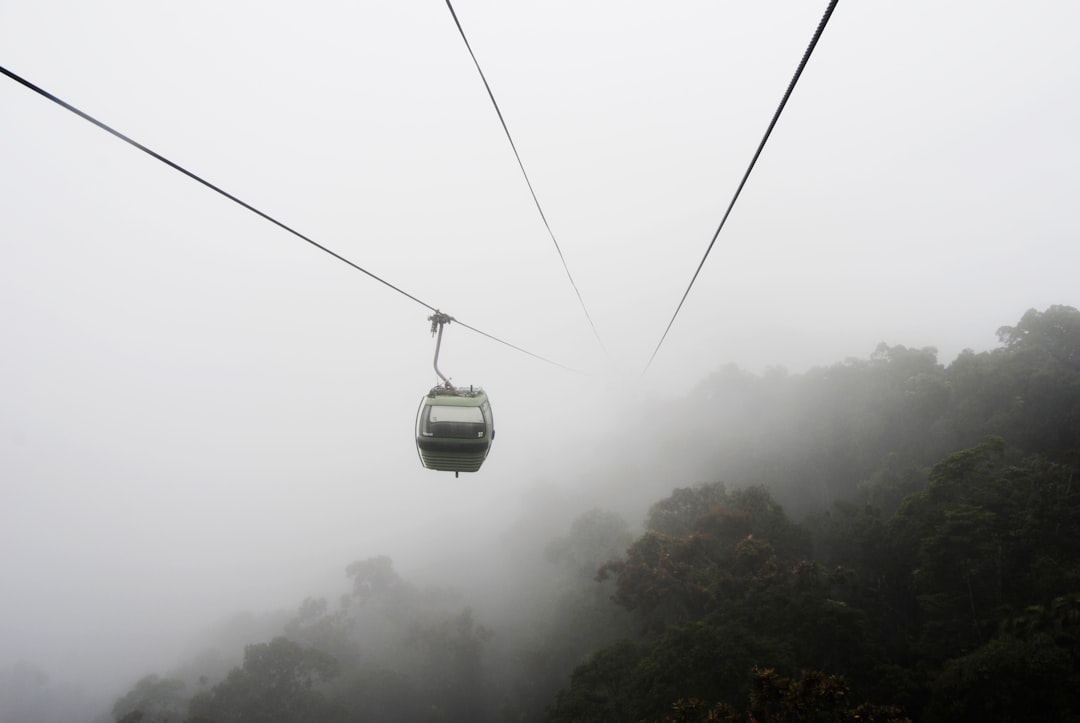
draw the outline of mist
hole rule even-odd
[[[1038,1],[1019,16],[1005,2],[867,7],[841,3],[701,274],[646,373],[645,368],[824,10],[796,2],[746,9],[690,1],[669,7],[459,2],[455,5],[579,288],[576,298],[470,58],[441,3],[226,7],[202,1],[171,9],[124,0],[95,4],[14,2],[0,9],[0,64],[373,272],[359,272],[4,77],[0,88],[0,464],[0,692],[18,721],[44,710],[52,721],[92,721],[146,675],[191,674],[216,649],[215,675],[241,663],[245,646],[279,636],[307,599],[325,598],[330,611],[355,589],[346,567],[383,555],[417,598],[436,588],[430,616],[471,610],[475,624],[495,631],[486,648],[509,656],[520,638],[506,630],[555,608],[553,585],[578,590],[571,563],[545,553],[591,511],[618,516],[626,543],[643,532],[648,509],[679,487],[720,480],[735,487],[759,484],[768,451],[741,448],[752,430],[790,439],[755,391],[733,400],[738,381],[809,377],[849,360],[869,360],[879,345],[934,349],[938,365],[999,348],[996,331],[1030,310],[1075,303],[1078,102],[1074,41],[1080,10],[1070,2]],[[420,467],[412,431],[419,398],[436,382],[427,310],[378,278],[463,321],[447,327],[439,363],[457,385],[483,385],[492,399],[498,436],[481,472],[456,478]],[[773,490],[797,520],[834,502],[786,481]]]

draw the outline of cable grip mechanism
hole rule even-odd
[[[434,370],[438,377],[442,380],[444,388],[452,392],[456,391],[448,378],[438,369],[438,362],[441,345],[443,331],[443,327],[453,321],[452,317],[437,310],[433,315],[427,318],[431,323],[431,332],[434,337],[437,333],[437,338],[433,363]]]

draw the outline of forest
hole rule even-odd
[[[344,594],[334,599],[313,594],[286,615],[236,622],[228,645],[136,681],[106,713],[86,712],[96,723],[266,723],[374,721],[979,721],[1080,720],[1080,498],[1074,477],[1080,462],[1080,311],[1054,305],[998,330],[999,347],[939,364],[936,349],[880,345],[872,355],[793,375],[779,368],[759,375],[723,367],[686,397],[651,410],[648,422],[629,423],[626,434],[651,435],[660,457],[696,458],[637,494],[651,494],[642,519],[628,519],[613,505],[573,511],[553,522],[538,494],[534,516],[509,522],[498,547],[502,585],[486,592],[405,578],[386,555],[343,561]],[[665,437],[664,415],[687,421]],[[619,494],[618,476],[598,488]]]

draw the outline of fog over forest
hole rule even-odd
[[[123,624],[103,627],[117,639],[101,642],[102,665],[91,674],[72,666],[69,679],[23,656],[3,671],[0,701],[5,721],[249,720],[258,715],[270,720],[607,720],[639,715],[645,702],[582,706],[577,689],[606,655],[638,656],[682,630],[703,592],[665,582],[635,592],[638,560],[654,543],[672,547],[659,558],[661,580],[692,573],[686,551],[726,529],[780,556],[813,552],[823,575],[830,560],[840,564],[827,595],[851,596],[853,579],[881,588],[867,568],[867,535],[846,527],[859,519],[897,537],[896,554],[933,489],[976,459],[973,495],[989,494],[998,457],[1014,466],[1005,472],[1004,491],[1022,474],[1043,487],[1044,511],[1008,512],[989,498],[979,508],[999,522],[1050,514],[1034,528],[1053,531],[1054,550],[1042,544],[1039,554],[1056,558],[1050,575],[1013,583],[1021,591],[1070,591],[1080,579],[1072,554],[1080,543],[1076,497],[1052,478],[1072,480],[1080,436],[1080,311],[1058,305],[998,329],[1002,345],[989,352],[966,351],[950,364],[939,363],[936,349],[880,344],[871,356],[795,373],[777,368],[758,375],[727,364],[678,399],[644,398],[613,408],[605,436],[587,449],[565,450],[580,465],[568,482],[534,477],[516,489],[437,512],[417,511],[430,524],[413,539],[385,533],[380,543],[303,573],[282,562],[280,574],[293,599],[280,603],[255,594],[217,618],[157,610],[149,617],[168,633],[143,649],[125,647]],[[905,706],[937,721],[944,710],[936,698],[875,679],[836,660],[833,670],[877,693],[878,714],[899,721]],[[681,653],[696,665],[740,655],[736,648]],[[456,479],[444,473],[459,499],[472,494],[471,475]],[[843,650],[837,620],[824,620],[828,646]],[[275,665],[271,687],[259,688],[260,665]],[[967,559],[956,539],[946,547],[947,558]],[[675,670],[675,685],[694,685],[695,675]],[[784,606],[802,605],[800,582]],[[705,716],[706,700],[690,708]],[[738,690],[729,680],[716,690]],[[768,629],[751,632],[767,641]]]
[[[295,665],[278,707],[314,719],[566,720],[664,716],[679,699],[743,706],[752,665],[849,677],[854,700],[947,718],[942,699],[979,700],[965,677],[982,654],[1010,664],[1034,647],[1057,665],[1050,680],[1073,674],[1067,646],[1030,620],[1068,620],[1074,585],[1070,534],[1044,540],[1017,519],[1072,527],[1031,500],[1073,510],[1065,471],[1075,468],[1075,333],[1080,65],[1074,61],[1080,6],[1067,1],[838,4],[714,247],[701,262],[828,3],[583,3],[462,0],[453,4],[466,44],[446,3],[148,3],[9,0],[0,6],[0,572],[0,722],[104,723],[141,711],[149,720],[218,720],[260,697],[261,661]],[[449,313],[438,364],[457,386],[481,385],[490,395],[498,436],[480,472],[458,476],[422,468],[413,434],[418,402],[435,383],[431,310]],[[951,534],[970,543],[991,510],[1019,543],[1008,561],[973,545],[969,571],[917,557]],[[805,631],[787,631],[790,645],[766,635],[779,600],[847,637],[831,659]],[[974,513],[938,491],[975,480],[989,496]],[[1010,564],[1029,575],[1032,600],[991,578]],[[169,162],[121,141],[53,99],[95,117]],[[1040,491],[1020,500],[1004,492],[1019,475]],[[955,603],[966,594],[981,605],[960,624]],[[689,587],[670,589],[662,549]],[[658,675],[685,660],[684,688]],[[589,686],[599,678],[621,681],[607,699]],[[1061,711],[1073,699],[1030,685]],[[238,204],[169,164],[176,164],[242,201]]]

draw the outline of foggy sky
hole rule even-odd
[[[870,354],[878,342],[937,347],[944,364],[965,348],[992,349],[997,326],[1015,323],[1027,308],[1076,303],[1080,67],[1075,49],[1080,7],[1069,1],[840,3],[676,324],[646,377],[639,377],[728,203],[820,19],[826,3],[530,3],[463,0],[454,3],[604,344],[594,340],[471,60],[443,3],[34,2],[11,0],[0,6],[1,64],[432,305],[490,334],[583,373],[565,371],[451,324],[440,365],[458,384],[481,384],[491,395],[499,435],[483,471],[458,478],[421,469],[411,436],[416,404],[435,378],[425,309],[5,78],[0,81],[0,522],[0,668],[27,659],[58,676],[114,685],[181,651],[191,631],[235,610],[292,607],[355,559],[385,553],[406,571],[427,566],[499,533],[532,484],[574,485],[586,471],[617,463],[590,453],[611,448],[607,419],[640,412],[639,400],[680,396],[722,363],[801,370]]]

